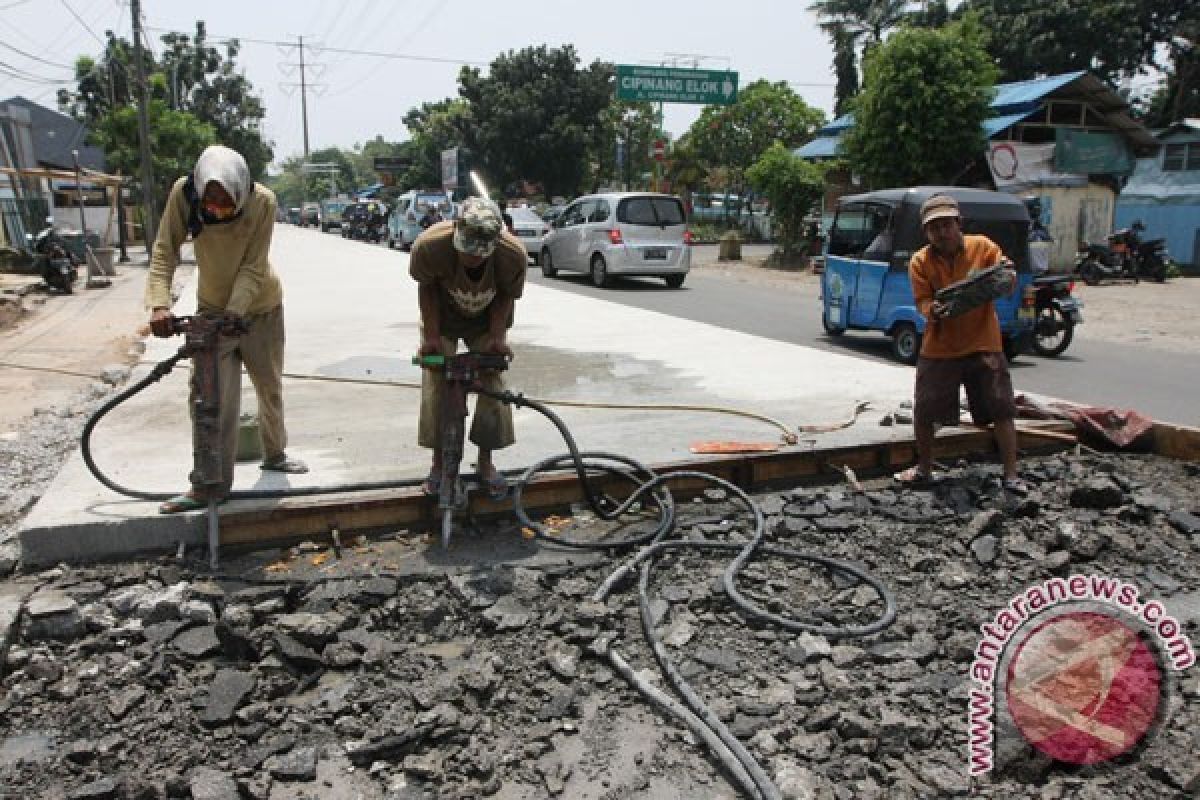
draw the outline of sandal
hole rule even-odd
[[[196,497],[188,493],[175,496],[164,502],[159,506],[158,511],[161,514],[174,514],[206,509],[207,507],[207,501]],[[219,504],[224,501],[221,500],[217,502]]]
[[[931,486],[941,482],[943,477],[941,473],[936,472],[930,473],[926,473],[917,466],[913,466],[909,468],[893,475],[895,481],[903,486],[911,488],[918,488]]]
[[[431,469],[421,484],[420,488],[423,493],[428,496],[437,496],[440,494],[441,480],[441,467],[435,470]]]
[[[290,459],[284,454],[273,460],[260,463],[260,470],[279,472],[293,474],[303,474],[308,472],[309,468],[304,462],[297,459]]]

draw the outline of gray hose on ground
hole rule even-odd
[[[655,706],[679,720],[686,728],[703,741],[744,791],[754,798],[766,800],[740,760],[733,754],[715,732],[692,712],[672,697],[637,674],[626,660],[613,648],[609,646],[607,656],[614,669]]]

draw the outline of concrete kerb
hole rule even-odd
[[[873,407],[850,429],[802,438],[799,448],[836,447],[871,441],[907,442],[912,430],[879,427],[879,418],[912,394],[912,370],[769,340],[538,285],[527,285],[509,341],[518,355],[507,378],[510,387],[536,399],[724,406],[760,412],[795,426],[845,420],[857,401],[869,400]],[[287,372],[313,375],[419,382],[419,371],[408,362],[419,338],[416,286],[407,276],[407,255],[282,225],[273,242],[272,259],[285,279],[288,338]],[[261,472],[252,465],[239,466],[234,489],[269,489],[419,478],[427,470],[429,453],[415,446],[417,399],[415,391],[296,381],[285,385],[291,454],[307,461],[313,472],[297,476]],[[139,551],[173,551],[181,540],[190,546],[204,541],[203,514],[159,516],[153,503],[129,500],[104,488],[90,475],[76,452],[18,531],[26,565],[123,557]],[[118,409],[98,426],[92,448],[99,465],[119,483],[150,491],[169,492],[183,490],[191,451],[186,406],[187,368],[183,366]],[[699,441],[777,441],[780,432],[762,422],[715,414],[559,408],[581,449],[623,453],[648,464],[693,462],[688,446]],[[500,468],[515,470],[566,450],[555,428],[534,411],[516,411],[517,444],[497,454]],[[151,340],[130,381],[137,381],[181,344],[178,340]],[[223,506],[223,515],[278,508],[276,500],[245,500]],[[186,314],[194,307],[195,275],[184,288],[175,313]],[[243,385],[243,410],[253,406],[253,390]],[[330,282],[329,262],[346,264]]]

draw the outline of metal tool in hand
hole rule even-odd
[[[479,476],[466,481],[459,472],[463,455],[468,392],[477,392],[482,388],[481,379],[484,373],[502,371],[508,369],[508,359],[505,355],[469,352],[447,357],[440,354],[414,356],[413,363],[424,368],[442,370],[444,381],[440,405],[440,455],[441,469],[438,498],[438,507],[442,515],[442,547],[448,548],[453,526],[454,512],[466,509],[469,491],[480,488],[482,482]]]
[[[219,340],[223,336],[236,336],[246,332],[246,324],[241,318],[218,314],[198,314],[191,316],[169,317],[169,334],[185,334],[185,342],[179,353],[189,356],[193,363],[191,382],[193,400],[191,409],[194,422],[193,469],[190,479],[193,486],[202,487],[207,499],[207,525],[210,567],[215,570],[219,561],[219,526],[217,508],[221,493],[225,490],[222,472],[222,452],[220,430],[220,395],[218,363]]]

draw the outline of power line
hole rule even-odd
[[[99,37],[95,32],[74,10],[68,3],[67,0],[60,0],[63,6],[67,9],[80,25],[86,29],[100,44],[105,45],[104,40]]]
[[[24,51],[6,42],[0,41],[0,46],[4,47],[17,53],[25,57],[50,66],[73,70],[73,66],[50,61]]]
[[[72,80],[53,79],[42,76],[35,75],[5,62],[0,61],[0,70],[9,77],[34,83],[55,84],[57,85],[74,83]]]

